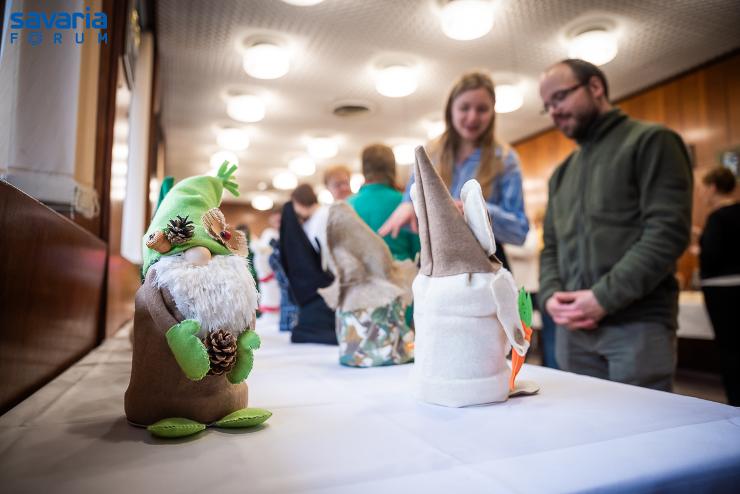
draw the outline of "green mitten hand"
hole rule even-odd
[[[197,335],[200,330],[200,323],[195,320],[189,319],[171,327],[166,334],[166,338],[169,346],[178,364],[189,379],[196,381],[201,380],[208,372],[210,368],[210,360],[206,349],[204,345]]]
[[[237,338],[237,358],[234,366],[227,376],[228,380],[233,384],[237,384],[245,380],[248,376],[252,369],[254,360],[253,353],[253,349],[259,348],[260,344],[260,337],[253,331],[249,330],[244,332]]]

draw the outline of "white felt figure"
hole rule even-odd
[[[523,357],[529,347],[519,315],[516,286],[511,275],[495,257],[495,242],[487,209],[478,183],[473,179],[464,185],[461,196],[465,218],[458,211],[446,187],[421,146],[416,149],[415,183],[412,189],[412,198],[418,218],[421,244],[421,268],[413,284],[416,333],[415,362],[412,373],[413,393],[420,400],[445,406],[456,407],[504,401],[508,398],[511,372],[506,357],[509,347]]]

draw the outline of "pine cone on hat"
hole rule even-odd
[[[190,221],[188,216],[182,217],[178,215],[175,219],[171,219],[167,227],[167,238],[173,246],[184,243],[193,237],[194,231],[194,225],[192,221]]]
[[[233,253],[237,255],[244,256],[248,256],[248,244],[244,233],[228,225],[223,214],[219,208],[212,208],[203,215],[201,220],[205,229],[211,237],[226,247]]]
[[[208,353],[211,365],[208,375],[221,375],[231,370],[236,361],[237,339],[230,333],[223,330],[216,330],[208,333],[203,341]]]

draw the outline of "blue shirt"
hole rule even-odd
[[[494,236],[499,242],[517,245],[523,245],[529,229],[529,223],[524,211],[522,187],[522,179],[518,156],[514,150],[510,150],[503,159],[504,171],[493,180],[491,193],[487,199],[487,207],[491,217]],[[476,177],[480,163],[480,149],[478,148],[464,161],[453,168],[452,184],[450,188],[450,193],[454,200],[460,200],[461,189],[467,181]],[[404,195],[404,202],[410,201],[410,188],[416,179],[412,173]],[[501,157],[502,150],[497,147],[496,152],[497,157]]]

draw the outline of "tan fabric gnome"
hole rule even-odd
[[[264,422],[271,414],[265,409],[247,409],[247,386],[244,381],[252,369],[254,351],[261,343],[254,329],[258,295],[246,260],[247,246],[244,234],[227,225],[219,209],[223,188],[238,196],[237,187],[231,178],[237,167],[223,163],[216,176],[199,176],[186,179],[176,185],[163,199],[144,238],[144,283],[136,294],[133,336],[133,357],[130,383],[125,395],[125,412],[130,423],[148,428],[156,436],[179,437],[197,433],[209,425],[228,428],[253,426]]]
[[[346,202],[338,202],[331,205],[328,212],[326,234],[319,239],[322,244],[322,254],[328,268],[334,275],[334,281],[329,287],[318,290],[328,305],[336,311],[337,335],[341,364],[353,367],[367,367],[408,363],[413,359],[414,334],[405,321],[405,309],[412,302],[411,284],[417,271],[414,261],[394,261],[388,247],[380,236],[373,232]]]
[[[431,163],[423,147],[416,148],[415,182],[410,193],[418,219],[421,245],[421,268],[413,284],[416,335],[415,362],[412,373],[413,393],[419,400],[451,407],[457,407],[503,401],[509,397],[509,382],[511,374],[506,358],[510,345],[517,354],[524,356],[529,347],[519,314],[517,288],[511,275],[495,257],[495,243],[489,216],[478,181],[471,180],[464,184],[461,195],[465,217],[460,214],[440,176]]]

